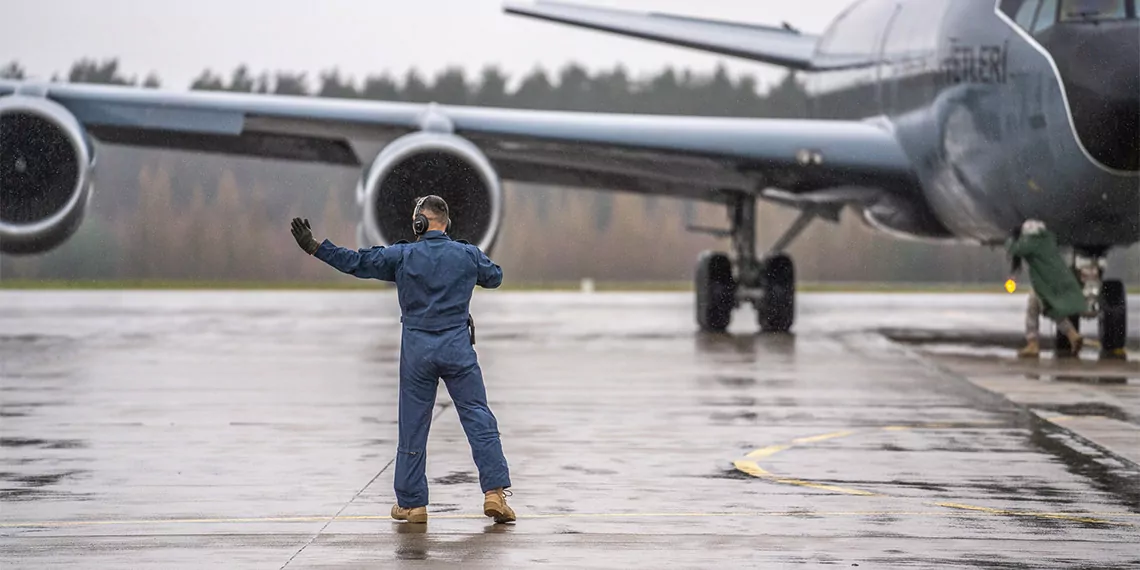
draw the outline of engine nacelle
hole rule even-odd
[[[67,109],[46,98],[15,95],[0,98],[0,252],[26,254],[48,251],[61,244],[74,234],[82,222],[91,191],[94,150],[81,125]]]
[[[449,206],[452,228],[449,235],[453,238],[467,240],[489,254],[497,237],[503,205],[503,193],[498,175],[485,155],[471,142],[454,134],[423,131],[402,136],[385,147],[365,172],[357,189],[357,199],[363,211],[363,222],[358,236],[369,245],[387,245],[400,240],[415,241],[412,231],[412,214],[417,197],[434,194],[443,198]]]

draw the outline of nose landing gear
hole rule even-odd
[[[1102,279],[1107,266],[1105,257],[1107,253],[1107,248],[1076,248],[1073,258],[1073,270],[1080,281],[1088,304],[1088,309],[1081,317],[1097,319],[1100,344],[1100,359],[1126,359],[1125,347],[1127,339],[1127,305],[1126,290],[1122,281]],[[1058,355],[1069,354],[1069,341],[1063,334],[1058,333],[1057,338]],[[1074,319],[1074,325],[1079,327],[1079,319]]]

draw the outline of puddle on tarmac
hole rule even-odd
[[[605,469],[592,469],[574,465],[562,466],[563,470],[580,472],[589,475],[615,475],[619,472],[613,470]]]
[[[441,485],[478,484],[478,478],[472,474],[467,472],[451,472],[450,474],[430,480],[432,484]]]
[[[14,448],[23,447],[37,447],[45,449],[72,449],[85,448],[87,444],[80,440],[50,440],[23,438],[0,438],[0,447],[10,447]]]
[[[739,411],[737,412],[717,412],[710,415],[710,419],[715,423],[733,423],[738,421],[742,421],[751,423],[755,423],[759,416],[756,412],[748,411]]]
[[[1125,465],[1095,448],[1090,447],[1076,440],[1064,430],[1045,421],[1034,421],[1030,434],[1031,443],[1051,454],[1064,464],[1069,472],[1088,479],[1098,488],[1119,498],[1125,507],[1140,513],[1140,471],[1130,465]]]
[[[716,376],[714,378],[715,382],[721,385],[736,388],[754,386],[757,382],[755,378],[743,376]]]
[[[1131,418],[1121,409],[1117,407],[1097,402],[1084,403],[1061,405],[1041,405],[1036,407],[1050,410],[1068,416],[1101,416],[1125,422],[1130,422]]]
[[[757,398],[751,397],[736,396],[724,399],[715,399],[707,398],[699,400],[702,406],[719,407],[754,407],[758,402]]]
[[[753,477],[733,467],[731,468],[727,468],[713,474],[702,477],[710,479],[748,480],[753,479]]]
[[[0,480],[3,484],[3,488],[0,488],[0,501],[32,501],[48,499],[77,499],[84,500],[84,496],[70,492],[45,489],[60,483],[64,480],[86,472],[85,470],[71,470],[53,473],[24,474],[9,472],[0,472]]]
[[[1140,376],[1135,377],[1116,375],[1074,374],[1053,374],[1027,373],[1023,376],[1029,380],[1049,382],[1064,382],[1089,384],[1140,385]]]

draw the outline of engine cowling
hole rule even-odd
[[[17,254],[30,254],[51,250],[71,237],[82,223],[91,191],[94,150],[81,125],[69,111],[53,101],[39,97],[14,95],[0,98],[0,252]]]
[[[411,226],[416,197],[432,194],[441,196],[448,204],[452,222],[451,237],[468,241],[490,254],[498,234],[503,204],[501,183],[498,175],[485,155],[471,142],[454,134],[424,131],[405,135],[388,144],[365,172],[357,189],[357,200],[363,211],[363,220],[358,237],[368,245],[387,245],[402,240],[415,241]]]

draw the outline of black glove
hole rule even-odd
[[[291,230],[294,237],[298,244],[307,254],[311,255],[315,253],[320,245],[313,237],[310,224],[307,219],[293,218],[291,225]]]

